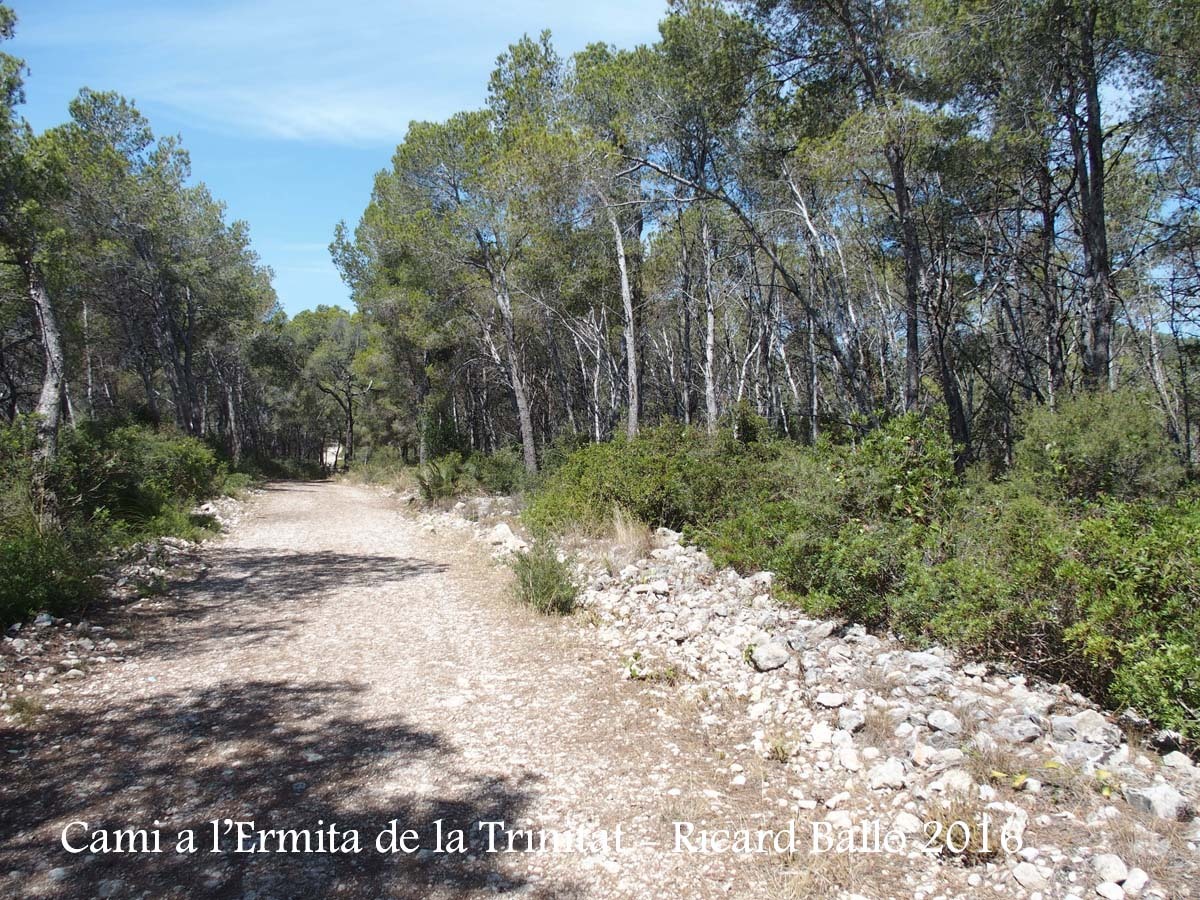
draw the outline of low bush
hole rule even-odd
[[[428,501],[450,498],[458,495],[463,488],[463,482],[467,476],[464,468],[462,455],[455,452],[430,461],[419,466],[416,473],[416,478],[422,497]]]
[[[549,541],[536,540],[528,550],[514,555],[510,564],[515,576],[514,595],[517,600],[543,614],[568,615],[574,610],[578,595],[578,588],[570,562],[566,560],[560,560],[556,546]]]
[[[278,458],[261,456],[245,457],[237,469],[256,479],[268,479],[310,481],[325,479],[328,473],[320,462],[313,460],[299,460],[291,458]]]
[[[393,484],[406,480],[411,470],[398,448],[385,445],[372,448],[367,453],[355,458],[350,468],[351,474],[360,481],[369,484]]]
[[[93,597],[94,589],[91,577],[97,569],[97,547],[88,533],[79,529],[68,530],[39,528],[31,520],[20,523],[9,521],[0,525],[0,627],[23,620],[42,610],[61,612],[78,609]]]
[[[1037,408],[1025,416],[1012,470],[996,479],[981,470],[955,475],[953,449],[937,417],[898,416],[851,443],[802,447],[768,438],[748,420],[713,438],[676,425],[649,429],[636,439],[584,447],[564,457],[526,504],[525,521],[538,535],[550,536],[581,527],[600,532],[614,505],[651,524],[676,528],[708,550],[716,563],[743,571],[773,570],[785,594],[815,613],[847,617],[922,642],[939,641],[970,655],[1009,659],[1037,674],[1065,681],[1112,706],[1133,706],[1158,722],[1200,739],[1200,526],[1200,504],[1183,488],[1183,472],[1153,408],[1129,395],[1114,394],[1065,401],[1056,413]]]
[[[523,459],[519,448],[508,447],[499,450],[492,454],[475,453],[465,463],[465,472],[479,488],[487,492],[497,494],[511,494],[520,490],[525,486],[527,477]]]
[[[1014,449],[1014,477],[1026,479],[1034,489],[1058,498],[1091,501],[1106,496],[1122,499],[1168,495],[1183,483],[1185,470],[1165,436],[1165,420],[1147,399],[1128,391],[1089,393],[1062,403],[1056,411],[1040,406],[1028,409],[1021,424],[1022,437]]]
[[[0,579],[0,618],[12,622],[42,609],[59,612],[76,609],[92,597],[92,577],[105,553],[128,542],[167,533],[197,538],[206,526],[188,511],[195,502],[239,481],[229,474],[211,449],[201,441],[171,432],[157,432],[145,426],[124,425],[107,430],[97,425],[62,430],[57,458],[47,475],[47,483],[57,500],[57,521],[49,522],[35,506],[32,489],[33,421],[25,418],[0,429]]]

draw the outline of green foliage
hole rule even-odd
[[[516,554],[509,563],[515,575],[514,594],[517,600],[543,614],[568,615],[574,610],[578,595],[578,587],[569,560],[560,560],[557,548],[552,542],[545,540],[536,540],[528,551]]]
[[[96,568],[96,548],[85,531],[39,530],[30,518],[15,520],[6,516],[0,524],[0,623],[9,624],[29,617],[41,610],[65,611],[78,608],[92,596],[93,588],[90,579]]]
[[[368,453],[354,460],[351,466],[352,473],[364,482],[370,484],[384,484],[395,483],[403,479],[410,468],[403,458],[398,448],[386,446],[372,448]]]
[[[292,458],[272,458],[264,456],[256,456],[243,459],[238,468],[255,480],[264,479],[292,480],[303,481],[319,480],[325,478],[327,473],[321,463],[313,460],[300,460]]]
[[[142,426],[125,426],[107,432],[97,428],[70,430],[64,433],[54,477],[56,491],[61,499],[72,504],[76,515],[89,519],[101,515],[136,526],[145,526],[173,505],[189,503],[214,493],[224,480],[225,471],[212,449],[196,439],[168,432],[156,432]]]
[[[556,533],[572,525],[599,526],[606,521],[615,503],[652,527],[665,526],[679,530],[689,524],[721,520],[745,503],[769,501],[780,491],[768,464],[784,451],[781,445],[766,443],[741,444],[726,430],[713,440],[678,424],[666,424],[645,430],[633,441],[622,439],[606,444],[589,445],[570,455],[548,475],[527,508],[523,519],[538,533]]]
[[[526,483],[527,475],[519,448],[508,447],[491,454],[474,454],[466,462],[464,468],[467,475],[485,491],[500,494],[511,494],[521,489]]]
[[[1153,494],[1167,494],[1181,483],[1185,472],[1167,439],[1165,425],[1159,412],[1144,398],[1130,392],[1094,392],[1061,402],[1057,411],[1040,406],[1028,410],[1022,424],[1022,437],[1014,449],[1015,476],[1028,479],[1036,490],[1066,499],[1093,500],[1105,496],[1125,499]]]
[[[1132,705],[1162,724],[1200,737],[1200,645],[1200,502],[1178,491],[1181,474],[1155,416],[1119,396],[1065,402],[1059,413],[1030,412],[1013,477],[991,482],[978,470],[956,477],[952,449],[935,415],[893,418],[854,444],[819,443],[811,449],[768,439],[741,425],[737,435],[757,438],[743,445],[730,431],[712,438],[673,425],[647,430],[637,440],[587,446],[567,455],[530,498],[523,516],[539,535],[598,524],[615,502],[652,524],[679,528],[709,551],[715,562],[746,572],[770,569],[786,593],[813,612],[845,617],[899,633],[915,642],[940,641],[971,655],[1014,660],[1036,674],[1063,680],[1114,706]]]
[[[466,475],[462,456],[457,453],[451,453],[421,465],[417,469],[416,476],[421,495],[425,500],[430,501],[457,496],[460,492]]]
[[[48,525],[38,514],[31,493],[33,430],[30,418],[0,428],[0,619],[16,620],[40,610],[64,611],[78,608],[93,595],[91,579],[106,551],[131,541],[164,534],[198,537],[205,526],[188,512],[194,502],[225,488],[243,485],[243,477],[229,476],[211,449],[200,441],[170,432],[157,432],[142,426],[124,426],[106,430],[98,426],[63,431],[49,480],[60,505],[61,523]]]

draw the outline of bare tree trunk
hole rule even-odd
[[[56,522],[58,515],[57,500],[48,482],[49,470],[57,455],[63,387],[64,355],[59,328],[50,297],[37,266],[29,254],[23,254],[19,260],[33,307],[43,349],[44,361],[43,378],[36,411],[38,418],[35,428],[33,483],[35,498],[40,507],[40,515],[48,522]]]
[[[1073,91],[1067,117],[1075,165],[1080,206],[1080,235],[1084,258],[1084,285],[1086,305],[1083,327],[1083,373],[1085,386],[1093,391],[1109,384],[1113,322],[1117,301],[1108,246],[1105,204],[1105,180],[1104,133],[1101,118],[1098,75],[1093,42],[1097,21],[1097,11],[1094,3],[1088,3],[1083,11],[1078,33],[1081,71],[1076,73],[1082,84],[1084,112],[1081,118],[1077,110],[1078,98]]]
[[[614,237],[618,266],[624,318],[624,339],[626,347],[627,369],[627,400],[628,406],[626,431],[629,438],[637,436],[639,425],[639,407],[638,356],[633,298],[622,231],[615,211],[605,200],[605,208]]]
[[[704,375],[706,410],[706,428],[709,434],[715,433],[717,428],[718,414],[715,380],[714,356],[715,352],[715,304],[712,280],[712,257],[707,216],[702,214],[701,237],[701,248],[704,274],[703,283],[706,321],[705,342]]]
[[[913,216],[903,152],[899,148],[891,147],[886,154],[892,174],[896,208],[901,231],[904,262],[906,353],[905,378],[905,410],[912,410],[918,405],[920,391],[920,355],[919,322],[923,274],[922,256],[916,222]]]
[[[498,276],[493,276],[493,290],[501,316],[505,342],[505,354],[516,405],[522,440],[524,464],[527,472],[535,474],[538,470],[536,451],[536,442],[525,385],[521,375],[516,345],[515,327],[512,316],[511,300],[502,271]]]

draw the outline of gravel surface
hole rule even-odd
[[[672,819],[709,819],[712,828],[763,819],[758,791],[730,792],[724,737],[680,708],[669,689],[619,678],[609,651],[556,620],[538,618],[507,599],[507,576],[476,543],[423,529],[392,500],[366,488],[340,483],[275,484],[251,501],[233,532],[203,549],[204,576],[94,618],[119,645],[112,658],[58,684],[47,708],[0,730],[0,895],[19,897],[469,897],[509,893],[529,897],[756,897],[773,895],[779,872],[760,857],[672,853]],[[557,852],[489,852],[481,822],[504,821],[506,829],[547,829],[578,842]],[[278,839],[248,834],[241,854],[228,819],[255,823],[252,829],[307,829],[311,848],[349,849],[349,831],[358,833],[361,852],[277,853]],[[120,828],[158,829],[161,853],[111,853]],[[379,853],[374,841],[391,820],[417,832],[413,852]],[[464,852],[433,852],[438,820],[445,835],[461,828],[469,843]],[[196,852],[176,852],[176,836],[194,828]],[[63,827],[73,822],[69,843],[94,848],[73,854],[61,846]],[[223,850],[211,852],[215,819]],[[508,846],[497,826],[490,826],[498,848]],[[614,847],[619,824],[624,853]]]

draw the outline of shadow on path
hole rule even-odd
[[[195,693],[167,694],[93,713],[73,711],[46,715],[34,731],[0,731],[4,757],[0,764],[0,895],[39,897],[90,897],[99,895],[101,882],[121,882],[113,896],[271,898],[372,897],[462,897],[519,891],[523,897],[571,897],[573,890],[538,888],[501,869],[503,856],[483,852],[479,821],[519,819],[528,805],[530,784],[526,780],[456,775],[450,749],[439,734],[410,728],[402,722],[365,720],[354,716],[359,688],[345,683],[319,683],[299,688],[278,681],[224,682]],[[363,851],[357,854],[211,853],[211,819],[253,819],[256,828],[319,828],[318,822],[358,831]],[[73,820],[87,821],[93,828],[161,827],[162,853],[132,855],[68,853],[59,844],[62,827]],[[430,848],[436,820],[465,830],[477,849],[473,854],[378,854],[374,837],[392,819],[420,833],[422,846]],[[174,836],[183,828],[196,828],[198,849],[194,854],[175,853]],[[65,867],[58,882],[47,877],[49,867]],[[418,794],[417,784],[435,783]]]
[[[305,552],[224,548],[217,546],[208,551],[205,558],[212,565],[207,575],[190,583],[174,585],[168,595],[121,612],[142,637],[144,651],[161,657],[204,649],[213,641],[234,640],[238,646],[283,639],[304,623],[303,613],[309,606],[320,602],[327,592],[381,587],[416,577],[445,573],[447,566],[422,559],[395,556],[346,554],[330,551]]]

